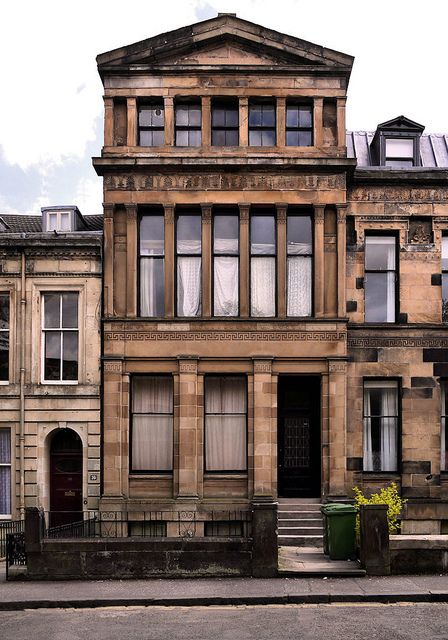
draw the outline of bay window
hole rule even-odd
[[[394,472],[398,470],[398,382],[391,380],[365,380],[364,385],[363,444],[364,448],[363,471]]]
[[[214,316],[237,316],[239,303],[239,215],[230,213],[215,214],[213,230],[213,271],[214,293]]]
[[[288,215],[287,220],[287,316],[310,316],[312,312],[312,222],[310,216],[302,215]]]
[[[42,331],[43,335],[43,382],[75,382],[78,378],[78,293],[44,293],[43,298]]]
[[[365,244],[365,322],[395,322],[396,318],[396,240],[395,236],[379,236],[367,235]]]
[[[177,250],[177,315],[181,317],[201,316],[201,286],[202,281],[201,274],[201,214],[189,214],[181,214],[177,216],[177,238],[176,242]]]
[[[167,472],[172,470],[173,466],[173,382],[171,376],[149,376],[134,376],[132,380],[132,415],[131,438],[131,471],[138,472]]]
[[[0,516],[11,516],[11,434],[9,429],[0,428]]]
[[[159,317],[163,316],[165,311],[164,294],[164,269],[165,265],[164,256],[164,216],[163,211],[157,214],[143,215],[140,222],[140,316],[147,317]]]
[[[250,298],[251,316],[258,317],[271,317],[276,315],[276,220],[274,214],[253,214],[250,220]]]
[[[10,321],[9,317],[10,311],[10,300],[9,293],[0,293],[0,382],[7,382],[9,379],[9,331]]]
[[[205,380],[205,467],[206,471],[245,471],[247,467],[247,390],[246,379],[241,376],[207,376]]]

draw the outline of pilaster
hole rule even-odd
[[[165,258],[165,308],[165,316],[173,319],[175,306],[174,298],[175,260],[175,250],[174,246],[175,238],[175,220],[174,205],[170,204],[164,204],[165,232],[165,242],[164,246]]]
[[[104,246],[103,250],[104,260],[103,272],[104,282],[104,313],[106,317],[110,317],[114,315],[113,302],[113,284],[114,236],[114,222],[113,218],[114,204],[103,203],[104,227],[104,233],[103,240]]]
[[[208,204],[201,204],[202,218],[202,316],[208,318],[212,316],[212,270],[211,259],[212,237],[212,206]]]
[[[114,103],[113,98],[104,97],[104,145],[105,147],[113,145],[114,113]]]
[[[240,220],[240,248],[240,280],[239,284],[240,288],[240,317],[249,317],[249,229],[249,219],[250,205],[243,203],[239,204]]]
[[[127,146],[133,147],[137,145],[137,102],[136,98],[127,98]]]
[[[277,117],[276,136],[277,146],[284,147],[286,143],[286,98],[278,97],[277,100]]]
[[[122,363],[118,361],[105,361],[103,367],[103,384],[104,394],[103,417],[103,497],[117,497],[121,499],[123,495],[122,486],[123,475],[122,468],[124,461],[122,455],[122,391]]]
[[[198,500],[198,461],[197,457],[198,425],[198,393],[197,359],[191,358],[185,359],[179,358],[178,365],[179,369],[179,458],[178,481],[178,498],[185,500]]]
[[[287,294],[286,275],[287,249],[286,251],[287,225],[287,205],[283,204],[276,204],[277,218],[277,272],[278,294],[277,298],[278,302],[278,317],[282,318],[286,317],[287,309],[287,302],[286,298]]]
[[[346,147],[346,98],[337,98],[337,141],[338,147]]]
[[[127,234],[126,235],[127,265],[126,292],[126,317],[136,318],[137,314],[137,240],[138,236],[137,231],[137,205],[131,203],[125,205],[126,211]]]
[[[325,272],[324,236],[325,205],[314,205],[314,313],[315,317],[323,317],[325,308],[324,301],[324,270]]]
[[[248,97],[243,97],[239,99],[239,147],[248,147]]]
[[[323,98],[314,98],[314,105],[314,141],[313,143],[315,147],[323,147]]]
[[[337,239],[338,291],[338,317],[346,317],[346,212],[347,204],[336,204],[337,214]]]
[[[203,96],[201,100],[202,120],[201,130],[202,140],[202,147],[209,147],[211,144],[211,98],[207,96]]]
[[[276,427],[275,411],[273,407],[272,388],[272,358],[260,358],[253,361],[254,383],[254,501],[258,498],[272,498],[274,493],[273,484],[272,444],[275,439]]]
[[[174,146],[174,109],[173,98],[169,96],[164,96],[164,108],[165,130],[165,145],[170,146]]]
[[[328,370],[329,388],[328,400],[329,410],[329,439],[328,443],[329,451],[329,492],[330,496],[344,496],[346,493],[345,478],[346,466],[346,385],[347,365],[345,361],[335,360],[329,360]]]

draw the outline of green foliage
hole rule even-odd
[[[353,490],[355,497],[355,504],[359,507],[368,504],[388,504],[388,509],[387,514],[389,530],[389,534],[395,534],[399,532],[400,525],[399,518],[404,505],[408,500],[402,499],[398,492],[396,483],[392,482],[389,486],[381,489],[378,493],[373,493],[368,499],[357,486]],[[359,515],[357,515],[356,526],[356,532],[359,537]]]

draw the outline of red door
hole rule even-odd
[[[53,436],[50,447],[50,527],[58,526],[82,520],[82,442],[78,435],[70,429],[62,429]]]

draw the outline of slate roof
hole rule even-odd
[[[421,167],[432,168],[448,168],[448,134],[423,134],[420,139],[421,163]],[[370,153],[370,144],[374,136],[375,132],[365,131],[360,131],[352,132],[348,131],[346,135],[347,152],[348,158],[356,158],[358,167],[372,167],[372,163]]]
[[[42,233],[42,215],[31,215],[23,214],[19,215],[11,214],[0,214],[0,233]],[[87,228],[78,230],[77,233],[82,233],[82,231],[102,231],[103,227],[103,215],[83,215],[83,220]],[[3,231],[2,222],[7,225],[7,229]]]

